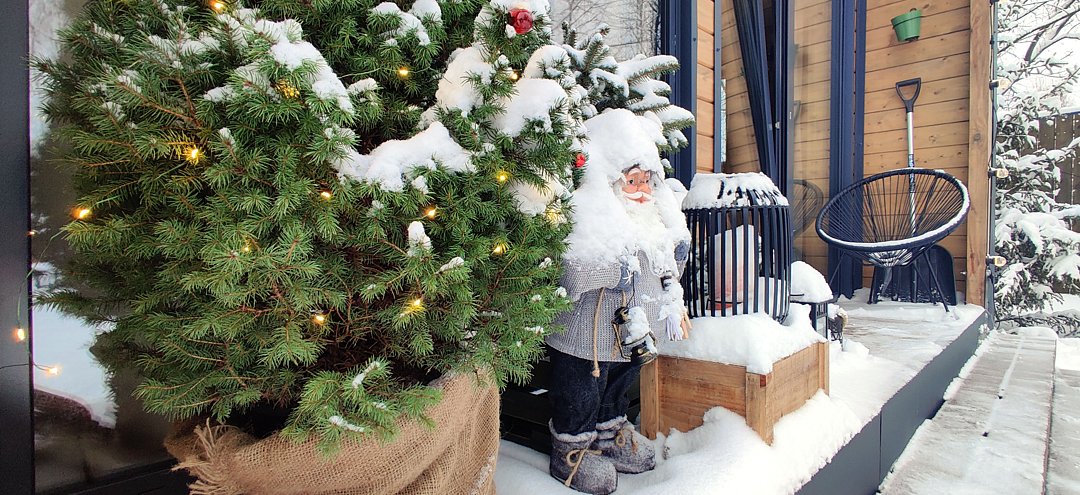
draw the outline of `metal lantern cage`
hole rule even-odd
[[[751,174],[697,174],[683,206],[691,234],[691,251],[682,281],[684,296],[691,317],[766,313],[781,322],[789,311],[793,235],[791,213],[786,199],[765,175]]]

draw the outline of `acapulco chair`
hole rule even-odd
[[[887,269],[911,264],[937,242],[951,233],[966,217],[970,204],[966,187],[955,177],[942,171],[916,168],[905,168],[869,176],[846,188],[828,201],[817,217],[815,230],[826,243],[839,249],[845,254],[878,267]],[[937,273],[928,261],[929,270],[939,296],[943,294]],[[941,301],[948,311],[946,299],[942,296]]]

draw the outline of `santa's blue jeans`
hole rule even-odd
[[[552,369],[549,393],[552,409],[552,426],[555,432],[573,435],[595,431],[596,425],[627,414],[629,399],[627,392],[640,373],[640,365],[624,362],[599,362],[600,377],[593,377],[593,362],[564,353],[549,347],[548,352]]]

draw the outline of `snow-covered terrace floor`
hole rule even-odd
[[[940,406],[942,392],[973,352],[984,313],[981,307],[966,304],[946,313],[940,305],[887,302],[865,305],[866,293],[860,293],[853,300],[840,302],[849,315],[845,346],[831,343],[831,396],[820,392],[799,410],[783,418],[775,427],[773,446],[766,445],[739,416],[719,407],[707,412],[704,425],[689,432],[673,431],[656,439],[658,468],[639,475],[620,475],[618,494],[676,493],[680,495],[726,493],[751,494],[872,493],[892,463],[903,450],[915,429]],[[576,493],[547,475],[548,456],[528,448],[503,440],[496,471],[497,490],[500,495]]]

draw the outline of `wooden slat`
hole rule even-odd
[[[968,88],[967,90],[968,78],[964,76],[945,80],[928,82],[924,81],[922,91],[915,104],[915,121],[917,126],[922,113],[921,108],[925,105],[949,101],[967,99]],[[890,88],[867,93],[865,97],[865,107],[868,114],[884,111],[899,111],[902,115],[905,111],[902,101],[896,93],[894,86]]]
[[[696,69],[697,99],[710,103],[714,103],[714,70],[697,64]]]
[[[697,134],[706,136],[710,138],[714,136],[714,107],[712,103],[698,98],[695,119],[696,117],[696,124],[695,126]]]
[[[916,151],[923,148],[963,144],[968,142],[967,122],[920,127],[916,128],[914,134],[914,147]],[[907,150],[907,138],[905,130],[897,130],[865,135],[864,152],[868,154],[882,153],[900,150]]]
[[[696,162],[695,169],[707,169],[711,170],[713,166],[713,153],[714,149],[713,144],[713,138],[699,134],[696,137]]]
[[[969,0],[965,0],[961,6],[952,10],[933,13],[924,12],[921,21],[920,35],[923,39],[968,30],[970,25],[969,12],[967,6]],[[875,29],[868,30],[866,34],[866,45],[868,52],[883,47],[905,44],[898,41],[889,20],[885,20],[883,24],[867,24],[871,26],[882,26]]]
[[[745,379],[746,410],[745,415],[747,425],[759,435],[766,443],[771,445],[773,438],[773,432],[768,420],[767,412],[769,397],[769,392],[767,388],[769,375],[762,375],[747,373]]]
[[[927,28],[925,18],[938,13],[954,10],[962,7],[966,7],[970,4],[970,0],[885,0],[883,1],[867,1],[867,25],[871,27],[878,26],[891,26],[891,19],[896,16],[907,12],[913,8],[919,8],[923,14],[923,29]]]
[[[988,241],[989,207],[990,203],[988,169],[992,144],[991,137],[990,75],[992,50],[988,42],[991,38],[991,7],[989,2],[972,2],[970,9],[971,28],[969,45],[970,55],[970,122],[968,127],[969,161],[969,173],[967,183],[971,204],[967,218],[966,283],[967,301],[974,304],[983,304],[985,294],[986,256],[989,251]]]
[[[698,29],[697,56],[697,63],[710,69],[714,68],[713,39],[713,35]]]
[[[966,176],[966,169],[968,165],[968,148],[967,143],[957,145],[916,149],[915,152],[916,166],[922,168],[938,169],[955,170],[962,172],[960,176]],[[907,166],[906,150],[884,153],[864,154],[864,175],[870,175]]]
[[[961,53],[919,60],[900,66],[868,72],[866,80],[866,91],[870,93],[882,90],[895,90],[895,82],[921,76],[924,86],[930,82],[967,76],[969,59],[967,51]],[[921,100],[924,95],[920,95]]]
[[[703,31],[711,35],[715,34],[714,27],[714,19],[713,0],[694,0],[697,2],[696,9],[698,28]]]
[[[804,29],[811,26],[823,23],[827,23],[831,21],[832,7],[832,1],[826,1],[822,2],[814,1],[796,2],[795,21],[795,29]]]
[[[912,60],[921,60],[961,53],[968,52],[969,33],[965,31],[953,33],[935,37],[921,38],[918,42],[886,47],[872,52],[867,50],[866,67],[868,75],[876,70],[905,65],[909,64]]]
[[[916,102],[914,121],[915,125],[922,127],[933,125],[961,122],[966,122],[968,118],[968,99],[959,99],[945,102],[920,105]],[[866,114],[864,122],[864,133],[869,134],[900,129],[906,129],[906,113],[902,105],[900,109]]]
[[[658,372],[659,363],[654,361],[643,366],[640,372],[640,400],[641,430],[644,435],[651,439],[655,439],[660,427],[660,394]]]

